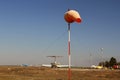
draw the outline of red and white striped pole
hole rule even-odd
[[[71,80],[71,75],[72,77],[71,72],[71,59],[70,46],[70,23],[76,22],[80,23],[81,22],[81,18],[78,12],[74,10],[71,10],[67,9],[69,10],[65,13],[64,18],[65,20],[68,24],[68,57],[69,61],[68,74],[68,80]]]
[[[68,80],[71,80],[71,60],[70,47],[70,23],[68,23],[68,56],[69,62],[68,75]]]

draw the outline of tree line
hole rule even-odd
[[[108,67],[113,67],[115,65],[120,65],[120,62],[117,62],[116,58],[112,57],[111,57],[109,61],[101,62],[98,64],[99,66]]]

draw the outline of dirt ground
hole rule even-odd
[[[22,67],[18,66],[20,67],[12,66],[13,67],[9,66],[0,66],[0,80],[68,80],[68,70],[64,68],[54,69],[49,68],[37,67]],[[112,70],[106,69],[108,70],[103,69],[99,70],[101,69],[74,69],[76,68],[72,69],[72,73],[71,80],[120,80],[120,70]]]

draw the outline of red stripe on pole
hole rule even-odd
[[[68,72],[68,80],[71,80],[71,69],[69,67]]]

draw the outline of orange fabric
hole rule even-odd
[[[64,16],[65,21],[69,23],[71,23],[75,22],[80,23],[81,22],[81,18],[78,12],[74,10],[70,10],[66,12]]]

